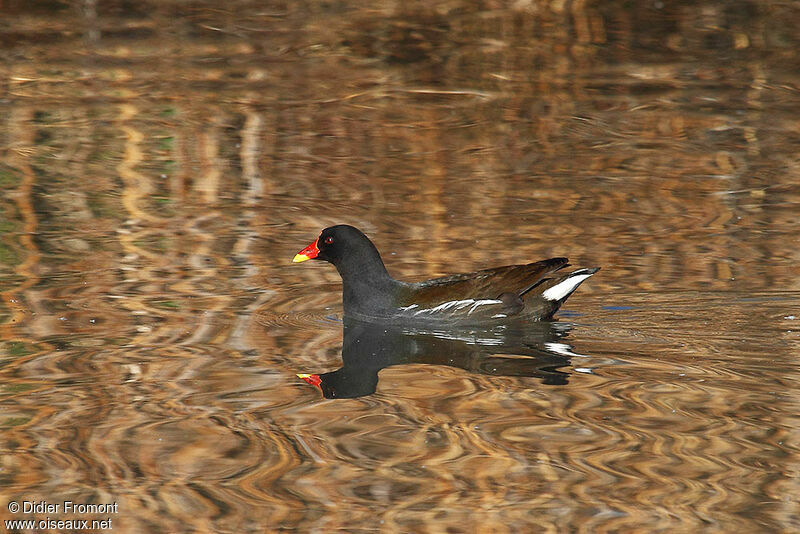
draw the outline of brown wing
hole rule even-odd
[[[508,300],[508,294],[521,295],[545,279],[546,275],[566,266],[569,261],[565,258],[554,258],[524,265],[514,265],[443,277],[409,285],[409,290],[401,299],[404,306],[415,304],[422,308],[435,307],[447,302],[470,299],[499,299]]]

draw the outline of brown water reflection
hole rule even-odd
[[[281,530],[555,532],[660,531],[799,531],[797,442],[800,261],[797,244],[800,191],[797,5],[783,2],[517,2],[502,7],[454,1],[430,6],[424,3],[94,2],[6,2],[0,32],[0,147],[0,343],[0,519],[45,518],[7,511],[10,500],[119,502],[115,532],[160,532]],[[574,324],[568,341],[580,355],[558,370],[570,374],[568,385],[546,385],[538,378],[484,375],[449,366],[407,364],[382,369],[375,395],[326,401],[294,373],[332,371],[342,366],[339,279],[330,267],[294,268],[289,260],[319,229],[334,223],[351,223],[370,233],[393,275],[409,279],[561,255],[604,269],[572,296],[560,318]]]

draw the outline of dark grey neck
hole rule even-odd
[[[397,291],[401,283],[391,278],[378,254],[374,257],[363,258],[358,262],[345,262],[336,266],[342,278],[343,284],[343,301],[345,316],[351,316],[365,315],[370,316],[377,316],[389,314],[396,306]]]

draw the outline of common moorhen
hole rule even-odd
[[[326,260],[336,267],[343,280],[344,316],[366,321],[453,324],[481,324],[506,322],[513,319],[534,320],[548,320],[580,284],[600,268],[583,268],[565,274],[556,272],[568,266],[568,258],[554,258],[528,264],[506,266],[411,283],[395,280],[388,273],[376,247],[361,231],[349,225],[338,225],[324,229],[316,240],[297,254],[292,262],[301,262],[311,259]]]

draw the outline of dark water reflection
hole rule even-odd
[[[325,398],[356,398],[375,393],[378,383],[378,372],[390,366],[409,364],[426,364],[451,366],[486,375],[537,377],[546,385],[565,385],[569,374],[558,370],[571,362],[567,356],[577,356],[562,339],[571,328],[566,324],[545,322],[541,323],[506,325],[484,330],[456,329],[423,331],[419,328],[370,324],[346,319],[344,323],[342,353],[343,367],[323,374],[305,373],[298,375],[307,382],[320,388]]]
[[[800,290],[799,36],[800,10],[792,1],[668,2],[518,1],[502,6],[456,1],[440,3],[124,2],[10,2],[0,4],[0,439],[0,519],[32,517],[8,512],[10,500],[119,502],[114,532],[274,531],[499,532],[790,532],[800,530],[797,439]],[[366,331],[367,346],[386,357],[354,365],[366,353],[342,333],[339,278],[330,266],[294,267],[290,258],[322,228],[334,223],[356,224],[373,238],[393,275],[407,280],[557,256],[604,268],[578,290],[558,316],[572,331],[522,332],[523,346],[505,336],[495,353],[479,343],[418,332],[385,338]],[[392,356],[404,362],[381,369],[375,393],[352,399],[324,399],[294,374],[352,368],[369,377]],[[561,355],[551,343],[568,343],[582,356]]]

